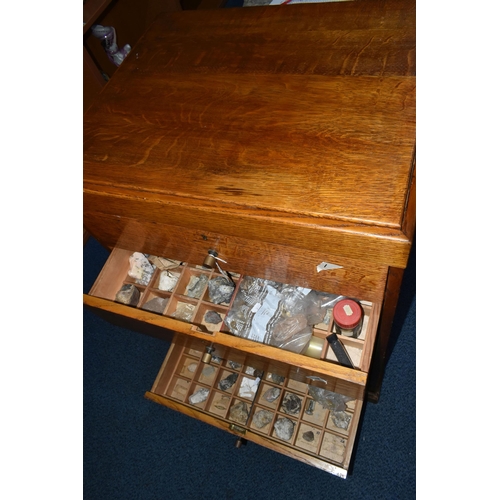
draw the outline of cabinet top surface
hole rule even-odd
[[[412,1],[362,1],[352,2],[178,12],[160,17],[137,44],[84,117],[84,184],[93,189],[119,189],[141,191],[147,197],[170,196],[187,205],[207,201],[238,209],[281,213],[283,217],[303,215],[400,229],[412,173],[416,130],[415,27],[415,6]]]

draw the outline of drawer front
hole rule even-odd
[[[151,390],[146,393],[147,398],[251,441],[297,459],[341,477],[346,477],[350,462],[363,403],[364,387],[322,375],[308,375],[301,370],[287,364],[268,360],[253,354],[180,335],[176,335]],[[214,348],[210,360],[203,356],[210,345]]]
[[[380,304],[366,301],[361,302],[364,314],[363,327],[357,338],[337,336],[352,363],[352,368],[347,367],[338,362],[336,354],[326,339],[333,331],[333,321],[330,306],[322,323],[314,325],[312,341],[316,350],[311,357],[277,348],[233,335],[223,320],[231,309],[232,303],[213,303],[208,290],[211,281],[220,278],[221,274],[216,270],[207,270],[184,263],[171,271],[178,274],[178,281],[170,291],[160,290],[159,284],[162,271],[157,269],[147,285],[139,285],[128,274],[132,252],[115,247],[87,297],[83,301],[90,307],[117,318],[127,318],[140,330],[144,330],[139,326],[146,325],[157,337],[163,329],[180,332],[197,338],[206,339],[250,352],[257,352],[264,357],[271,359],[282,359],[291,364],[326,374],[334,373],[337,377],[364,385],[371,360],[380,312]],[[133,285],[141,296],[134,307],[117,302],[116,297],[122,285]],[[198,294],[189,296],[187,288],[194,278],[205,282]],[[207,314],[217,313],[220,323],[214,323],[207,321]],[[235,274],[236,291],[233,295],[233,301],[243,276]],[[159,305],[159,309],[152,310],[151,304]]]
[[[178,226],[140,222],[122,217],[86,214],[86,224],[88,230],[94,234],[98,234],[108,246],[156,255],[164,256],[201,265],[209,249],[215,249],[227,263],[231,270],[240,274],[275,280],[281,282],[327,292],[362,298],[372,302],[382,302],[388,273],[388,267],[337,255],[333,247],[331,253],[317,252],[313,247],[309,250],[280,245],[204,231],[192,230]],[[335,269],[318,271],[317,266],[324,262],[336,265]]]

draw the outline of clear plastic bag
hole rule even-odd
[[[325,317],[326,309],[325,304],[337,297],[333,295],[320,293],[310,289],[283,284],[272,281],[246,276],[242,281],[232,307],[225,318],[225,322],[229,329],[234,335],[275,346],[292,352],[301,353],[305,350],[312,336],[314,325],[322,322]]]
[[[335,412],[345,411],[346,407],[346,403],[353,400],[353,398],[347,396],[310,385],[308,388],[309,395],[317,402],[321,404],[324,408],[329,410]]]

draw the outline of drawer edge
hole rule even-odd
[[[133,308],[105,299],[84,294],[83,299],[85,305],[96,311],[104,311],[122,317],[128,321],[132,320],[137,324],[144,324],[144,328],[135,328],[141,332],[146,328],[155,331],[159,330],[155,336],[159,336],[162,329],[166,332],[176,332],[237,349],[251,354],[255,354],[271,360],[276,360],[293,365],[301,369],[309,370],[356,384],[365,387],[367,382],[367,373],[326,362],[257,342],[219,332],[212,333],[204,333],[197,330],[196,326],[143,310]]]

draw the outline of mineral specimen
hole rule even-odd
[[[238,393],[239,396],[242,397],[253,399],[257,390],[259,383],[259,379],[254,379],[246,377],[243,377],[241,381],[240,387]]]
[[[175,312],[172,315],[172,317],[185,321],[189,321],[192,319],[194,312],[196,306],[194,304],[190,304],[178,302]]]
[[[247,366],[245,370],[245,373],[253,376],[257,378],[262,378],[264,374],[264,372],[260,370],[254,368],[250,366]]]
[[[273,373],[271,373],[271,379],[274,383],[278,384],[282,384],[284,381],[284,377]]]
[[[166,306],[166,304],[168,300],[167,298],[155,297],[147,302],[141,307],[144,309],[153,312],[161,314],[164,310]]]
[[[290,440],[293,434],[294,428],[294,424],[289,418],[283,417],[277,419],[274,425],[275,432],[277,437],[282,440],[286,441]]]
[[[209,281],[208,285],[209,295],[211,301],[216,304],[229,303],[233,294],[235,287],[234,283],[233,283],[224,277],[217,277]]]
[[[136,282],[141,285],[147,285],[151,279],[155,269],[155,266],[150,263],[144,254],[135,251],[129,259],[130,267],[128,273],[129,276],[136,279]]]
[[[138,304],[140,297],[140,292],[138,288],[131,284],[124,284],[121,288],[117,293],[115,299],[116,301],[126,305],[135,306]]]
[[[225,391],[232,387],[236,381],[238,377],[238,374],[234,373],[233,373],[228,376],[220,381],[219,384],[220,389],[221,389]]]
[[[205,314],[204,319],[205,322],[211,324],[218,324],[222,321],[222,317],[216,311],[212,310],[208,310]]]
[[[210,389],[204,388],[200,388],[200,389],[193,393],[189,398],[190,405],[191,404],[195,404],[203,402],[208,398],[209,390]]]
[[[247,420],[249,415],[247,403],[240,401],[231,407],[230,412],[230,419],[242,424],[245,424]]]
[[[310,442],[314,441],[314,433],[311,431],[306,431],[308,432],[304,432],[302,436],[305,441]]]
[[[314,413],[315,402],[314,400],[310,400],[305,411],[305,413],[309,415],[313,415]]]
[[[281,392],[282,391],[278,388],[272,387],[265,392],[263,396],[266,401],[270,402],[274,402],[279,396]]]
[[[253,419],[253,423],[256,427],[260,429],[264,427],[270,423],[272,421],[273,417],[273,413],[267,410],[259,410],[254,414]]]
[[[203,376],[208,377],[212,375],[215,371],[215,367],[209,365],[203,368],[202,373]]]
[[[314,400],[322,405],[326,409],[333,411],[344,411],[346,407],[346,403],[354,398],[346,396],[320,388],[313,386],[309,386],[308,389],[309,393]]]
[[[301,406],[301,399],[296,395],[292,393],[287,393],[283,399],[282,408],[285,413],[293,415],[298,414],[300,410]]]
[[[238,370],[240,369],[242,365],[239,363],[229,360],[228,362],[229,366],[233,369]]]
[[[351,416],[351,415],[344,411],[331,411],[331,419],[335,426],[342,429],[347,430],[352,417]]]
[[[187,366],[187,370],[192,373],[194,373],[195,372],[198,365],[197,363],[191,363],[191,364]]]
[[[208,281],[208,276],[203,274],[198,276],[192,276],[186,289],[185,294],[189,297],[196,298],[200,298],[203,292]]]
[[[180,276],[180,272],[174,272],[166,270],[161,272],[160,277],[158,288],[161,290],[170,292],[173,291],[178,281]]]

